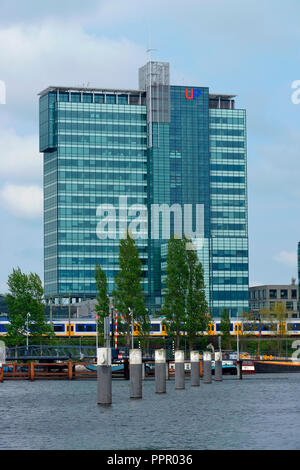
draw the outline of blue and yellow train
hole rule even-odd
[[[248,322],[244,321],[232,320],[230,324],[230,335],[235,336],[238,334],[242,336],[276,336],[280,335],[291,336],[300,336],[300,319],[292,319],[281,323],[275,322],[265,322],[259,323],[254,321]],[[95,337],[97,333],[96,328],[96,321],[93,319],[71,319],[71,321],[67,320],[54,320],[53,323],[54,332],[57,337]],[[150,330],[150,337],[165,337],[168,335],[166,321],[164,318],[151,319]],[[221,334],[220,327],[220,320],[212,320],[208,326],[207,331],[197,333],[203,335],[213,336]],[[5,336],[7,333],[8,320],[0,320],[0,336]],[[141,336],[140,325],[135,322],[133,336]],[[186,335],[183,330],[181,335]],[[122,336],[122,333],[117,334]]]

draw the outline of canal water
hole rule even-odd
[[[191,386],[187,379],[185,390],[175,390],[174,379],[167,382],[167,395],[157,395],[154,391],[154,380],[146,380],[143,384],[143,400],[129,400],[129,381],[113,380],[113,406],[101,407],[97,403],[96,381],[9,381],[0,384],[0,449],[187,449],[300,449],[300,374],[261,374],[246,377],[241,381],[231,376],[224,377],[223,383],[201,384],[200,388]]]

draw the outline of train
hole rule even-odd
[[[233,336],[241,335],[239,336],[276,336],[280,335],[289,336],[300,336],[300,319],[291,319],[280,323],[267,321],[259,323],[254,321],[231,320],[230,325],[230,334]],[[92,337],[97,335],[96,323],[95,319],[82,319],[61,320],[53,320],[53,326],[54,332],[57,337]],[[151,319],[149,337],[168,337],[167,326],[167,322],[163,317]],[[206,331],[197,333],[201,335],[213,336],[222,334],[220,330],[220,320],[211,320]],[[7,327],[10,321],[0,319],[0,336],[5,336],[7,333]],[[137,337],[141,335],[141,329],[139,324],[135,323],[133,329],[133,336]],[[183,328],[181,335],[186,334]],[[123,335],[119,331],[118,336]]]

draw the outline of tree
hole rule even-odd
[[[148,350],[149,348],[149,339],[151,324],[148,312],[145,308],[144,312],[140,316],[139,322],[142,347]]]
[[[102,270],[101,266],[97,263],[95,267],[95,276],[97,292],[95,310],[98,316],[97,323],[98,332],[104,330],[104,318],[109,316],[109,299],[107,289],[107,280],[105,272]]]
[[[277,345],[278,343],[278,355],[281,356],[282,344],[282,337],[285,333],[285,325],[287,316],[287,312],[285,304],[282,302],[276,302],[274,308],[271,313],[273,317],[276,321],[278,325],[278,334],[277,336],[278,340]]]
[[[8,276],[8,286],[9,292],[6,297],[8,309],[8,315],[10,323],[8,327],[8,339],[11,344],[20,345],[25,344],[27,333],[27,314],[30,314],[28,323],[30,336],[36,339],[41,339],[44,334],[52,338],[54,335],[50,325],[47,323],[47,319],[45,313],[45,307],[42,301],[43,295],[43,289],[41,280],[36,273],[31,273],[27,275],[18,267]]]
[[[269,320],[272,324],[272,320],[271,315],[269,309],[265,307],[263,307],[257,312],[250,311],[248,312],[243,312],[243,317],[252,323],[244,324],[244,331],[246,331],[248,326],[249,333],[252,334],[253,329],[252,324],[257,325],[258,340],[257,347],[258,345],[257,354],[259,356],[261,352],[261,336],[264,326],[264,322]]]
[[[185,324],[186,320],[186,297],[189,273],[185,245],[185,240],[172,237],[168,240],[168,247],[166,273],[166,286],[163,306],[161,312],[165,316],[168,323],[168,331],[171,336],[175,336],[176,340],[176,348],[178,349],[180,345],[180,331],[183,329],[182,324]]]
[[[220,330],[222,334],[222,341],[225,349],[231,349],[231,345],[230,326],[230,319],[228,311],[224,308],[223,309],[221,316],[220,326]]]
[[[208,306],[205,295],[204,273],[202,265],[198,260],[197,253],[195,250],[186,250],[188,269],[188,281],[186,303],[186,329],[189,340],[190,352],[192,349],[197,333],[206,331],[209,323]]]
[[[142,263],[139,257],[138,249],[134,240],[127,231],[125,239],[121,239],[119,246],[119,263],[120,269],[115,279],[115,287],[113,291],[114,302],[119,312],[123,315],[126,334],[126,343],[128,347],[130,344],[130,329],[133,315],[134,321],[138,323],[144,322],[148,314],[145,308],[145,296],[141,285],[142,277]]]

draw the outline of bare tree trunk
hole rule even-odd
[[[128,324],[126,336],[126,346],[129,347],[130,347],[130,325]]]

